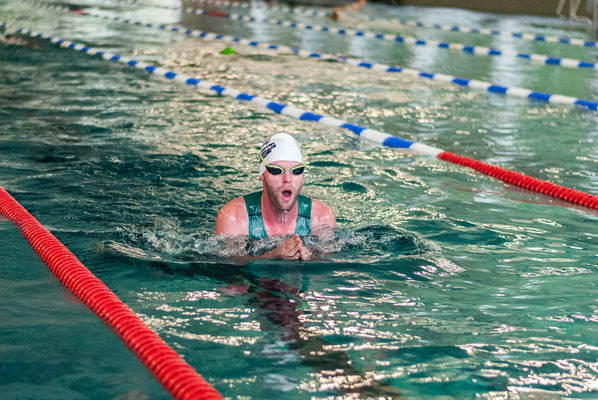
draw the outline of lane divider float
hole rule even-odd
[[[203,400],[214,400],[224,398],[208,383],[167,344],[153,331],[100,280],[91,273],[62,243],[46,229],[0,185],[0,212],[15,224],[29,243],[58,279],[108,326],[112,329],[129,349],[145,366],[174,399]]]
[[[525,98],[553,104],[573,106],[598,112],[598,102],[562,95],[535,91],[517,87],[509,87],[473,79],[469,79],[438,73],[432,73],[403,67],[371,62],[366,60],[353,59],[324,53],[317,53],[281,45],[261,42],[225,35],[184,28],[175,25],[146,23],[121,17],[112,17],[105,14],[78,9],[74,10],[68,7],[55,5],[49,5],[35,1],[30,2],[50,10],[72,12],[78,14],[149,28],[154,28],[183,34],[208,40],[221,40],[231,43],[237,43],[248,46],[282,52],[291,52],[301,57],[308,58],[330,59],[358,67],[386,73],[399,73],[424,79],[454,84],[455,85],[518,98]]]
[[[579,205],[590,208],[598,209],[598,196],[593,195],[528,176],[522,174],[465,157],[430,146],[401,138],[334,118],[307,111],[233,89],[181,74],[105,51],[37,32],[18,28],[15,33],[46,39],[64,48],[77,50],[89,55],[97,55],[107,60],[123,63],[155,75],[159,75],[171,80],[215,92],[219,95],[230,97],[240,101],[247,101],[266,108],[278,114],[285,115],[299,120],[315,122],[328,126],[349,130],[358,136],[387,147],[407,149],[417,153],[431,156],[473,169],[511,184],[533,191],[544,194]],[[1,21],[0,27],[10,25]]]
[[[511,50],[503,50],[479,46],[474,46],[450,42],[442,42],[422,39],[414,37],[387,33],[379,33],[368,31],[360,31],[352,29],[309,24],[271,18],[260,18],[234,13],[226,13],[206,10],[199,8],[183,8],[162,6],[166,9],[177,10],[188,14],[205,15],[247,22],[260,22],[298,29],[317,31],[345,36],[363,37],[368,39],[381,40],[427,47],[458,51],[477,56],[491,56],[524,59],[550,66],[557,66],[569,68],[592,69],[598,69],[598,63],[584,61],[568,58],[557,58],[539,54],[518,52]]]
[[[532,41],[589,47],[598,47],[598,42],[584,39],[535,34],[531,33],[505,31],[486,28],[475,28],[458,25],[439,24],[427,23],[419,21],[401,19],[393,18],[389,19],[377,18],[369,16],[368,20],[373,22],[377,21],[388,22],[411,27],[441,30],[453,32],[477,34],[489,36],[498,36]],[[277,5],[273,6],[264,3],[252,2],[237,2],[214,0],[192,0],[194,3],[237,7],[249,9],[260,9],[270,11],[278,11],[295,14],[311,16],[330,17],[332,13],[327,11],[301,7],[293,7]],[[152,6],[156,7],[158,6],[152,3]]]

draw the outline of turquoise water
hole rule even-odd
[[[250,104],[200,92],[126,67],[36,40],[29,47],[0,45],[0,183],[225,397],[242,399],[369,398],[595,398],[598,392],[597,213],[510,186],[461,167],[401,150],[381,148],[340,130],[276,115]],[[227,86],[400,136],[595,194],[598,190],[598,127],[596,113],[506,97],[397,74],[380,74],[332,62],[310,60],[236,45],[237,56],[218,54],[227,44],[44,10],[11,0],[0,4],[0,18],[24,27],[92,45]],[[0,390],[5,398],[164,398],[169,397],[109,329],[62,287],[9,221],[0,218],[0,328]],[[293,132],[304,147],[311,168],[303,192],[333,207],[340,225],[331,243],[306,238],[310,246],[334,251],[327,260],[303,263],[271,261],[239,266],[227,261],[220,241],[212,237],[216,211],[234,197],[257,189],[257,149],[266,136],[279,131]],[[206,17],[192,17],[140,5],[97,1],[97,8],[151,22],[182,22],[186,26],[469,78],[595,100],[597,73],[384,42],[329,36],[258,23],[244,24]],[[468,21],[470,25],[591,39],[586,32],[555,19],[494,15],[455,10],[374,5],[364,8],[366,14],[383,18],[402,17],[440,23]],[[598,50],[400,27],[353,20],[369,29],[595,61]],[[323,19],[274,13],[284,18],[323,23]],[[252,252],[271,243],[252,243]]]

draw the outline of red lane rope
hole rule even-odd
[[[465,157],[449,152],[441,152],[437,157],[443,160],[471,168],[475,170],[503,181],[526,189],[544,194],[576,204],[590,208],[598,209],[598,196],[555,184],[550,182],[527,176],[523,174]]]
[[[138,358],[170,394],[174,399],[189,399],[210,400],[223,399],[223,397],[153,331],[142,321],[100,280],[96,277],[57,239],[47,230],[9,194],[0,185],[0,212],[14,223],[42,259],[69,290],[85,303],[107,325],[113,329],[125,344]]]

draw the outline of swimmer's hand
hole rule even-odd
[[[310,260],[312,256],[311,252],[304,246],[302,241],[298,234],[294,234],[293,236],[286,240],[279,246],[261,255],[259,258],[277,258],[285,260]]]

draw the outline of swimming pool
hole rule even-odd
[[[380,147],[339,129],[280,116],[250,104],[195,90],[37,39],[33,48],[1,45],[0,183],[189,363],[227,398],[288,399],[383,396],[469,398],[593,398],[598,390],[596,281],[598,258],[596,212],[519,189],[467,169],[404,150]],[[0,20],[91,45],[254,94],[400,136],[594,194],[598,193],[596,112],[503,96],[399,74],[388,74],[235,44],[236,55],[219,54],[227,43],[194,39],[178,34],[42,9],[11,0],[0,5]],[[2,294],[0,388],[8,398],[164,398],[168,396],[112,333],[57,281],[9,221],[0,219]],[[269,133],[292,131],[303,145],[310,167],[304,192],[334,207],[339,223],[337,251],[324,261],[300,263],[270,261],[238,267],[222,258],[218,241],[211,237],[217,210],[230,199],[257,188],[257,149]],[[258,22],[244,23],[159,9],[139,3],[94,2],[99,10],[156,23],[181,23],[187,27],[436,72],[586,99],[596,99],[596,71],[535,64],[526,60],[476,56],[460,52],[291,29]],[[368,5],[363,13],[379,18],[397,17],[439,23],[470,21],[467,25],[591,39],[582,30],[566,29],[558,19],[502,16],[458,10]],[[399,26],[353,18],[347,25],[432,39],[596,61],[597,49]],[[288,20],[332,25],[323,18],[270,12]],[[254,16],[271,15],[265,10],[251,10]]]

